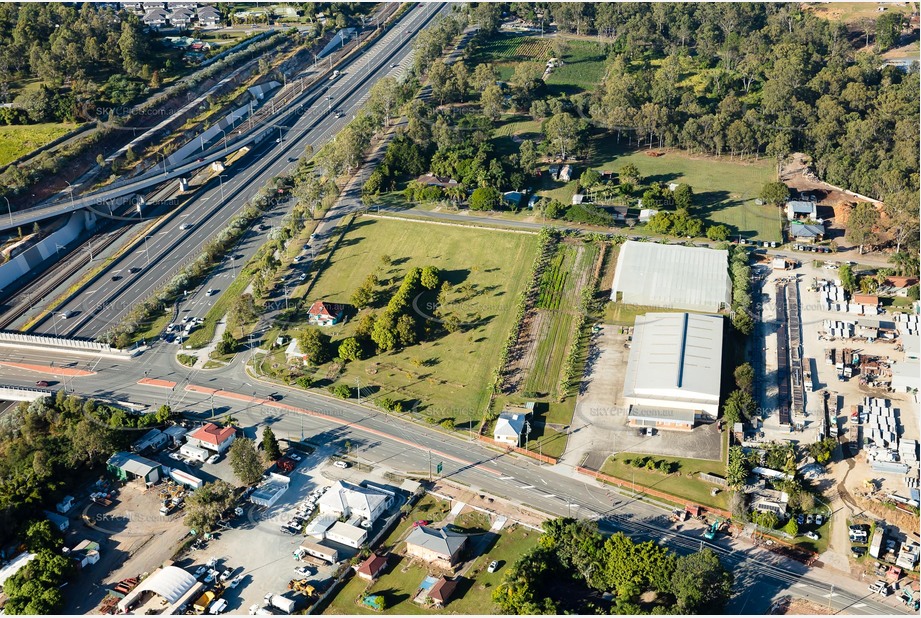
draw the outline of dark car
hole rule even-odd
[[[118,281],[122,279],[122,276],[120,275],[112,275],[111,279],[113,280],[111,281]]]
[[[141,271],[141,268],[139,267],[132,267],[129,269],[129,273],[131,274],[135,274]]]
[[[44,388],[49,386],[49,382],[42,380],[36,382],[36,387],[40,387]]]

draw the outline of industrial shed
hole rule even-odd
[[[632,424],[670,429],[689,429],[695,418],[717,418],[719,406],[723,328],[723,318],[719,316],[682,313],[650,313],[636,318],[632,344],[628,360],[623,393],[626,405],[631,406],[627,418]]]
[[[716,312],[730,305],[732,290],[728,267],[728,251],[645,242],[627,241],[620,247],[610,300],[633,304],[695,311]]]
[[[146,483],[157,483],[162,477],[162,471],[159,463],[132,453],[119,452],[112,455],[106,463],[109,471],[120,480],[126,481],[136,479],[142,479]]]
[[[118,610],[123,613],[142,600],[144,593],[148,592],[161,596],[167,603],[172,604],[178,600],[198,582],[194,576],[183,569],[175,566],[166,566],[156,571],[144,580],[118,603]]]

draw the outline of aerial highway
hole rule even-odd
[[[118,323],[133,305],[147,298],[170,279],[183,264],[199,255],[203,246],[273,177],[290,169],[309,143],[316,151],[350,120],[375,82],[404,63],[411,53],[412,36],[446,9],[446,4],[423,4],[412,9],[381,39],[350,65],[346,73],[330,83],[329,90],[323,96],[333,97],[300,112],[294,110],[277,125],[278,137],[261,143],[209,184],[186,206],[170,215],[170,220],[139,244],[136,251],[122,258],[110,267],[129,274],[115,281],[109,273],[104,274],[80,294],[57,309],[34,327],[32,332],[91,338],[99,336]],[[329,110],[342,111],[340,118]]]

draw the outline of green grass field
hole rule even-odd
[[[711,224],[722,223],[730,227],[732,233],[760,240],[781,241],[781,213],[779,209],[765,205],[759,206],[754,202],[764,184],[775,180],[774,163],[767,158],[757,162],[693,157],[678,151],[670,151],[659,157],[648,156],[645,152],[627,148],[624,141],[620,146],[609,135],[598,135],[590,142],[588,164],[591,168],[615,172],[628,163],[635,164],[646,182],[687,183],[694,189],[695,213]],[[584,169],[576,166],[574,177],[578,177]]]
[[[570,93],[594,90],[604,77],[606,56],[601,46],[594,42],[581,40],[568,40],[567,45],[567,50],[563,57],[563,65],[553,69],[546,80],[546,84],[553,90]]]
[[[77,124],[67,123],[41,123],[43,124],[0,126],[0,166],[4,166],[24,155],[54,140],[75,128]]]
[[[385,304],[407,271],[414,266],[435,265],[453,286],[448,309],[467,326],[454,333],[440,334],[430,340],[396,351],[349,363],[336,381],[354,385],[360,378],[364,392],[405,402],[404,409],[419,403],[419,410],[434,418],[453,418],[459,429],[467,430],[465,423],[479,420],[486,405],[500,352],[514,319],[516,306],[523,291],[537,248],[537,235],[468,228],[406,220],[362,218],[345,235],[312,289],[306,301],[324,300],[346,303],[369,274],[378,270],[378,278],[391,280],[390,286],[380,286]],[[354,334],[356,319],[324,330],[336,342]],[[418,320],[425,319],[435,311],[424,302],[415,308]],[[317,374],[317,379],[327,375],[325,366]],[[389,266],[382,263],[381,256],[389,256]]]
[[[681,499],[690,500],[700,505],[728,509],[729,493],[723,490],[714,497],[709,494],[714,486],[697,478],[697,472],[706,472],[725,476],[726,472],[724,462],[669,457],[654,455],[641,455],[629,453],[622,453],[608,458],[600,472],[623,480],[671,494]],[[650,457],[655,460],[665,459],[679,464],[678,474],[665,475],[661,473],[640,468],[635,468],[625,463],[624,459],[632,459],[639,457]]]
[[[383,596],[385,600],[384,614],[422,615],[431,614],[497,614],[497,609],[491,599],[492,590],[501,582],[505,570],[538,543],[539,533],[517,526],[509,526],[503,530],[485,554],[476,558],[470,570],[466,572],[456,593],[443,610],[429,609],[413,602],[419,585],[430,572],[415,562],[410,567],[407,560],[397,556],[391,556],[391,562],[379,579],[371,584],[357,577],[353,577],[336,596],[323,613],[328,615],[345,614],[371,615],[377,612],[358,605],[356,601],[365,591]],[[488,573],[486,568],[491,560],[498,560],[501,566],[496,573]]]

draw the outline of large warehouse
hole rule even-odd
[[[718,415],[720,390],[723,329],[723,318],[719,316],[682,313],[649,313],[636,319],[625,378],[624,391],[625,404],[629,406],[628,419],[631,425],[669,429],[691,429],[698,418],[715,419]]]
[[[645,242],[627,241],[620,247],[610,300],[632,304],[697,311],[717,312],[731,305],[731,282],[728,270],[728,251]]]

